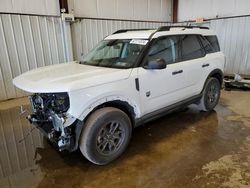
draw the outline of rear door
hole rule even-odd
[[[219,44],[216,36],[214,35],[210,35],[212,36],[200,36],[200,39],[204,48],[206,52],[206,57],[204,60],[204,62],[202,68],[204,73],[208,75],[211,71],[217,68],[219,62],[223,62],[225,61],[221,61],[221,54]]]
[[[204,58],[206,54],[204,49],[199,38],[199,35],[182,35],[181,38],[182,43],[181,48],[181,62],[185,71],[185,78],[184,80],[186,88],[185,89],[185,97],[188,98],[198,94],[201,92],[201,84],[200,84],[203,79],[204,75],[204,73],[202,70],[203,65],[205,62],[204,63]]]

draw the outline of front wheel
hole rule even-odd
[[[208,79],[205,85],[202,97],[198,105],[199,107],[202,111],[209,111],[213,110],[218,103],[220,96],[220,90],[221,86],[219,80],[213,77],[212,77]]]
[[[120,110],[116,108],[110,107],[106,107],[97,110],[91,114],[87,121],[86,120],[86,125],[83,131],[80,142],[80,149],[83,155],[90,161],[96,164],[100,165],[104,165],[114,160],[122,154],[126,148],[130,140],[132,131],[132,127],[131,122],[127,114]]]

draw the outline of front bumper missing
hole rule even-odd
[[[49,116],[51,117],[47,120],[39,120],[36,116],[35,114],[30,114],[27,118],[32,125],[33,125],[41,131],[43,135],[47,137],[53,144],[53,145],[57,147],[59,151],[61,151],[66,150],[71,152],[77,149],[78,147],[78,142],[80,135],[80,134],[83,124],[81,121],[75,119],[71,124],[66,127],[65,128],[63,122],[68,122],[61,120],[60,122],[57,117]],[[73,120],[72,118],[70,122]]]

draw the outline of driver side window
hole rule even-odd
[[[167,64],[171,64],[177,62],[178,62],[179,56],[178,51],[179,41],[177,36],[170,36],[162,39],[158,39],[150,48],[148,54],[146,58],[146,61],[149,61],[159,59],[164,59]]]

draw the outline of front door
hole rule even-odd
[[[143,106],[143,114],[146,114],[177,102],[185,97],[184,91],[186,86],[185,77],[185,72],[184,67],[182,62],[179,62],[179,58],[180,54],[179,49],[180,42],[179,37],[173,36],[167,36],[169,37],[160,38],[155,41],[150,48],[144,60],[145,64],[149,61],[161,58],[165,60],[167,66],[165,69],[157,70],[144,69],[143,67],[138,68],[138,76],[140,83],[140,88],[141,102]]]

